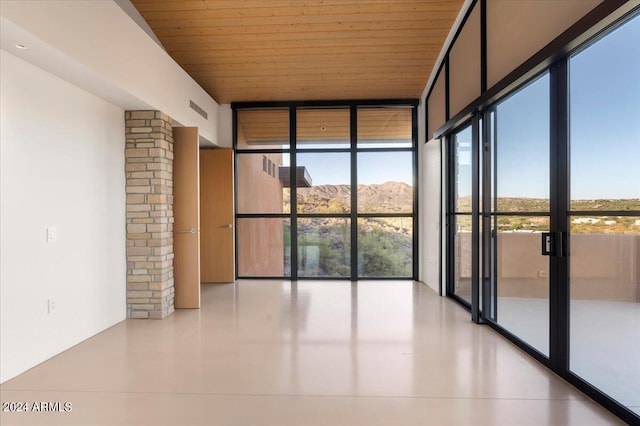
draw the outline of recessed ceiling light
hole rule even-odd
[[[27,46],[23,44],[16,44],[16,48],[24,50],[27,49]]]

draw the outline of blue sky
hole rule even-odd
[[[390,181],[404,182],[412,186],[412,170],[411,161],[412,157],[410,152],[388,152],[374,153],[358,153],[358,184],[379,184]],[[330,184],[334,185],[350,183],[350,153],[312,153],[306,154],[298,152],[298,166],[306,166],[314,185],[321,185]],[[288,157],[285,162],[288,166]]]
[[[549,75],[545,74],[512,96],[501,102],[497,107],[497,195],[499,197],[549,198],[549,115]]]
[[[614,198],[640,198],[640,16],[574,55],[570,60],[570,129],[571,151],[570,162],[572,199]],[[549,198],[549,77],[548,72],[498,104],[498,160],[498,197]],[[359,153],[358,183],[383,183],[389,181],[412,183],[411,153]],[[328,154],[299,154],[298,165],[305,165],[311,175],[314,185],[349,183],[349,153]],[[460,195],[470,195],[470,169],[463,166],[460,171]],[[472,133],[468,130],[460,133],[460,139],[470,141]],[[468,162],[469,158],[463,153],[460,160]]]
[[[574,55],[570,60],[570,175],[572,199],[621,198],[640,198],[640,16],[597,42]],[[497,107],[498,120],[497,131],[498,160],[497,165],[499,197],[549,198],[549,75],[545,74],[512,96],[499,103]],[[459,195],[470,194],[470,170],[466,166],[461,168]],[[459,140],[470,141],[471,133],[470,130],[459,133]],[[468,162],[465,154],[459,159]]]
[[[575,56],[570,60],[571,128],[571,178],[573,199],[592,198],[640,198],[640,16],[630,22]]]

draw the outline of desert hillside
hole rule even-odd
[[[382,184],[358,185],[358,203],[360,212],[391,213],[411,213],[413,208],[413,187],[403,182],[387,182]],[[308,188],[298,188],[298,212],[303,213],[341,213],[348,212],[351,201],[351,187],[347,185],[319,185]],[[289,211],[289,190],[285,189],[284,197],[285,201],[285,211]]]
[[[398,217],[396,218],[361,218],[358,222],[358,275],[375,277],[384,276],[406,277],[412,274],[412,218]],[[346,277],[350,275],[351,225],[349,218],[302,218],[298,217],[299,272],[301,276],[327,276]],[[413,208],[413,188],[405,183],[395,182],[387,182],[383,184],[358,185],[358,194],[359,212],[374,213],[411,213]],[[320,185],[309,188],[298,188],[298,213],[348,213],[351,202],[351,189],[349,185]],[[289,190],[285,189],[284,199],[289,200]],[[288,201],[285,201],[285,212],[290,208]]]

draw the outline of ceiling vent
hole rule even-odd
[[[194,102],[195,101],[190,100],[190,108],[197,112],[197,113],[203,117],[203,118],[208,119],[208,115],[206,111]]]

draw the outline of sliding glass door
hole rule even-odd
[[[549,74],[546,73],[495,106],[491,112],[488,124],[491,128],[489,144],[485,153],[491,156],[490,196],[491,246],[493,269],[493,291],[492,306],[486,316],[545,355],[549,356],[549,258],[541,254],[541,233],[550,231],[550,192],[549,188],[550,166],[549,91]]]
[[[464,303],[470,306],[472,302],[471,298],[472,288],[472,190],[472,128],[470,124],[461,129],[452,136],[450,146],[452,147],[449,178],[451,190],[451,196],[449,202],[448,226],[450,238],[449,253],[449,292],[457,297]]]
[[[470,309],[474,321],[488,323],[535,357],[625,419],[637,420],[640,413],[640,83],[640,17],[637,13],[570,54],[555,60],[549,67],[478,112],[448,135],[448,293]]]
[[[570,352],[569,367],[572,372],[640,415],[640,80],[640,16],[635,18],[569,59],[570,123],[570,203],[569,207],[570,239],[569,273],[570,293]]]

